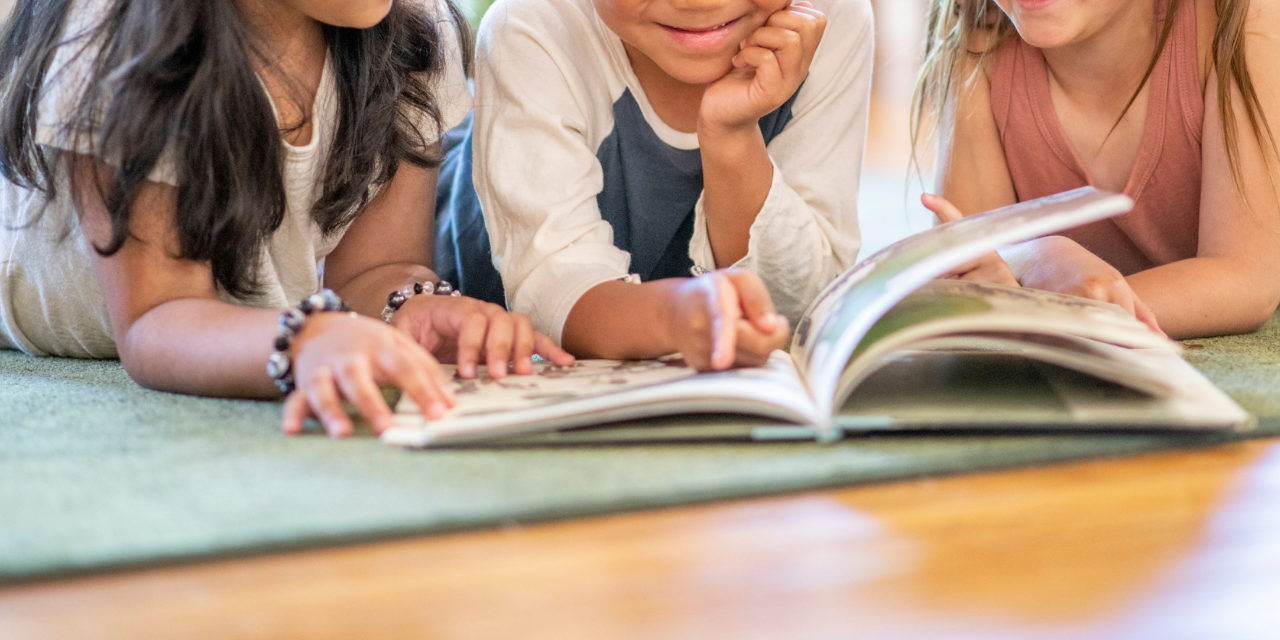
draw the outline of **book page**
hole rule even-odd
[[[876,253],[838,278],[816,299],[797,326],[791,352],[823,415],[832,415],[838,381],[856,347],[879,318],[912,291],[952,269],[1000,247],[1125,213],[1134,205],[1128,197],[1084,188],[971,216],[913,235]],[[835,437],[835,431],[827,423],[828,436]]]
[[[842,371],[834,399],[838,407],[859,383],[871,374],[894,352],[903,349],[942,349],[957,339],[984,340],[987,349],[1018,350],[1028,357],[1065,366],[1152,393],[1163,387],[1160,372],[1135,365],[1128,352],[1134,349],[1162,349],[1177,354],[1181,348],[1175,343],[1157,334],[1116,305],[1056,293],[1009,286],[954,280],[932,280],[913,292],[875,322],[854,350],[853,362]]]
[[[816,419],[813,405],[788,353],[776,350],[766,366],[700,374],[677,356],[647,361],[582,360],[566,368],[546,362],[536,363],[534,375],[492,379],[481,366],[474,380],[457,378],[456,367],[446,365],[458,402],[441,420],[426,421],[417,406],[406,396],[397,405],[396,426],[383,434],[384,442],[411,447],[480,441],[518,434],[535,433],[637,418],[690,413],[733,413],[763,416],[801,424],[812,424]]]
[[[1014,353],[965,350],[932,351],[907,349],[894,352],[884,366],[855,389],[835,420],[846,433],[872,430],[927,429],[1145,429],[1248,429],[1254,424],[1249,415],[1175,353],[1162,349],[1135,349],[1129,354],[1145,368],[1161,370],[1165,389],[1159,394],[1148,394],[1070,369]]]

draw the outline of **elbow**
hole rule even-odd
[[[134,382],[140,386],[152,390],[162,390],[156,383],[154,376],[149,375],[148,367],[145,365],[144,358],[140,357],[136,348],[130,348],[128,340],[126,336],[124,340],[117,340],[118,357],[125,371]]]
[[[1247,327],[1245,332],[1251,333],[1262,329],[1274,316],[1280,303],[1280,301],[1274,300],[1270,300],[1254,305],[1249,311],[1247,321]]]
[[[1255,299],[1242,307],[1237,318],[1237,322],[1228,333],[1235,334],[1247,334],[1259,331],[1268,323],[1275,314],[1278,306],[1280,306],[1280,300],[1273,297]]]
[[[144,388],[157,391],[167,391],[159,376],[155,375],[154,367],[149,365],[146,350],[134,334],[130,327],[117,332],[116,341],[118,356],[124,370],[135,383]]]

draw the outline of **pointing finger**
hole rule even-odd
[[[940,196],[926,193],[922,195],[921,200],[922,204],[929,210],[934,213],[940,223],[946,223],[962,219],[964,217],[960,210],[946,199]]]
[[[747,320],[757,327],[763,334],[771,334],[785,321],[777,314],[767,288],[762,281],[756,274],[749,271],[738,269],[730,269],[725,271],[726,275],[736,288],[741,303],[741,307]]]
[[[715,288],[714,297],[711,301],[712,305],[713,321],[712,329],[713,345],[711,357],[712,369],[723,370],[732,366],[736,351],[737,321],[742,317],[741,304],[737,291],[728,277],[721,273],[712,274]]]

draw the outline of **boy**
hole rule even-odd
[[[508,303],[571,352],[586,357],[643,358],[680,351],[691,365],[707,370],[762,363],[788,339],[788,318],[794,323],[823,286],[855,261],[859,242],[855,201],[865,135],[872,57],[871,12],[867,0],[819,0],[818,6],[781,0],[505,0],[492,8],[481,25],[476,62],[476,107],[471,149],[474,153],[474,181]],[[458,237],[457,255],[471,258],[457,277],[465,286],[488,245],[481,226],[462,207],[441,235]]]

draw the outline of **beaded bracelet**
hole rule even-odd
[[[411,297],[421,294],[458,297],[462,294],[453,288],[448,282],[442,280],[437,284],[429,281],[416,283],[389,294],[386,306],[382,312],[381,316],[384,321],[390,323],[395,314]]]
[[[278,321],[278,334],[274,343],[274,351],[270,356],[267,363],[267,372],[282,393],[289,394],[295,389],[295,381],[292,358],[288,353],[294,339],[302,330],[308,317],[314,313],[323,312],[344,312],[349,311],[348,305],[340,299],[336,293],[330,289],[323,290],[299,302],[297,306],[282,313]]]

